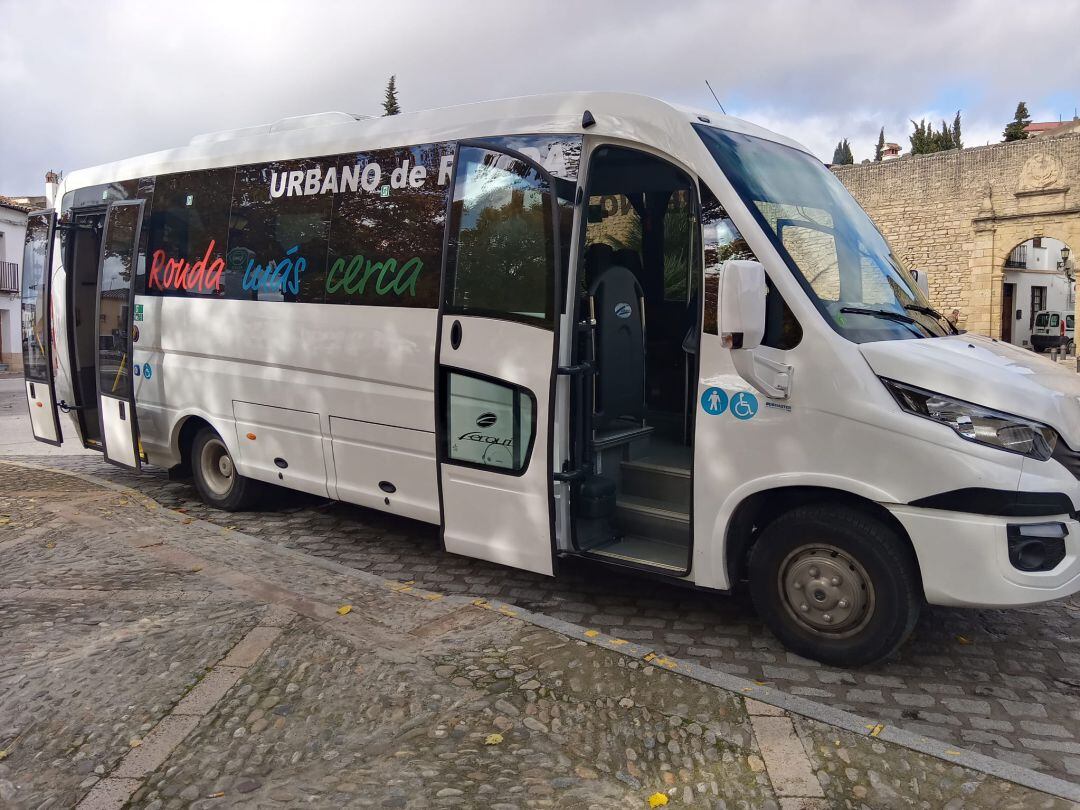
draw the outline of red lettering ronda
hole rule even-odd
[[[170,290],[183,290],[204,293],[218,292],[220,285],[220,278],[226,264],[222,258],[211,259],[215,246],[215,241],[211,240],[203,257],[192,264],[181,258],[168,258],[163,250],[158,250],[153,253],[148,282],[149,289]]]

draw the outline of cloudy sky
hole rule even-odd
[[[1036,121],[1071,117],[1080,101],[1080,3],[1075,0],[819,0],[722,0],[489,2],[276,0],[186,0],[182,3],[62,0],[0,0],[0,195],[40,194],[45,169],[70,170],[184,143],[196,133],[266,122],[285,116],[325,110],[378,113],[387,76],[396,74],[404,110],[509,96],[575,89],[628,90],[713,109],[704,81],[709,79],[727,111],[795,137],[828,161],[839,138],[849,137],[857,161],[870,156],[881,125],[889,138],[906,147],[911,118],[949,119],[961,109],[967,146],[998,141],[1020,98],[1026,101]]]

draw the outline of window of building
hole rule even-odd
[[[1037,314],[1045,308],[1047,288],[1044,286],[1033,286],[1031,289],[1031,310],[1029,328],[1034,327],[1034,320]]]

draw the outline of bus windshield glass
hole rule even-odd
[[[709,151],[820,311],[837,332],[855,342],[936,337],[948,334],[952,328],[945,318],[931,308],[928,300],[876,227],[838,179],[819,160],[797,149],[761,138],[701,125],[694,125]]]

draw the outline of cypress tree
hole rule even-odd
[[[396,86],[396,76],[392,74],[387,83],[383,105],[384,111],[384,117],[387,116],[399,114],[401,110],[398,102]]]
[[[874,162],[880,162],[883,160],[883,156],[885,145],[884,129],[882,127],[879,133],[879,137],[875,147],[874,158]]]
[[[853,155],[847,138],[839,142],[834,150],[832,165],[850,165],[854,163]]]
[[[961,135],[961,117],[959,109],[956,113],[952,127],[952,137],[954,149],[962,149],[963,145]]]
[[[1030,136],[1024,129],[1031,121],[1028,110],[1024,101],[1019,101],[1012,121],[1008,123],[1003,132],[1003,141],[1007,142],[1026,139]]]

